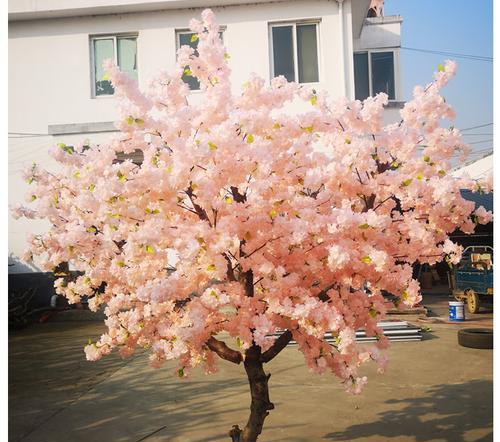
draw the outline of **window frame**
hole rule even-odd
[[[181,47],[180,40],[180,35],[193,34],[197,34],[188,28],[178,28],[180,29],[175,29],[175,46],[176,44],[175,53],[175,60],[177,63],[177,52],[180,48]],[[223,25],[219,25],[219,34],[221,34],[221,40],[224,45],[224,34],[227,29],[227,26]],[[190,93],[200,93],[202,92],[201,88],[195,89],[191,89],[190,87]]]
[[[113,60],[115,65],[119,67],[118,62],[118,44],[117,42],[119,38],[128,38],[132,37],[136,39],[136,56],[138,80],[139,78],[139,63],[137,55],[138,53],[138,40],[139,34],[136,32],[129,32],[125,33],[99,34],[93,35],[89,35],[90,59],[90,66],[91,74],[90,78],[91,82],[91,98],[94,99],[110,98],[115,96],[115,94],[97,95],[96,92],[95,63],[95,54],[94,41],[99,40],[104,40],[113,39]]]
[[[282,21],[268,23],[269,52],[270,68],[270,80],[276,77],[274,70],[274,52],[272,28],[277,27],[292,26],[293,58],[295,83],[302,84],[317,85],[322,82],[321,53],[321,48],[320,29],[321,19],[302,19],[298,20]],[[298,54],[297,35],[297,25],[315,25],[316,27],[317,58],[318,72],[318,80],[315,82],[308,82],[300,83],[299,80]]]
[[[369,96],[373,96],[373,91],[372,64],[371,53],[393,52],[393,63],[394,85],[394,98],[389,98],[389,102],[394,102],[399,101],[400,93],[399,68],[399,48],[377,48],[375,49],[365,49],[353,51],[353,60],[355,54],[368,54],[368,76]],[[353,65],[353,84],[355,89],[355,79],[354,64]],[[354,99],[357,93],[354,88]]]

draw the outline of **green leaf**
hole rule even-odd
[[[120,171],[118,171],[117,174],[117,176],[120,182],[126,182],[126,178],[124,174]]]
[[[307,133],[312,133],[313,131],[313,126],[309,126],[301,128]]]
[[[89,233],[93,233],[93,234],[97,233],[97,229],[93,226],[90,227],[86,229],[88,230],[85,230]]]
[[[73,177],[78,178],[80,177],[80,173],[77,169],[73,174]]]
[[[66,144],[62,143],[58,143],[58,147],[62,149],[64,151],[69,154],[73,154],[74,152],[74,150],[72,146],[67,146]]]
[[[252,134],[248,134],[246,138],[246,142],[249,144],[253,143],[254,141],[254,136]]]
[[[109,81],[109,77],[110,78],[108,73],[106,73],[102,76],[101,80],[104,81]]]
[[[315,95],[313,95],[310,100],[311,105],[313,105],[313,106],[317,104],[317,96]]]
[[[444,72],[445,69],[443,65],[442,64],[438,64],[437,69],[438,67],[438,72]]]
[[[367,229],[371,226],[369,224],[365,223],[358,226],[361,229]]]
[[[216,270],[216,266],[213,264],[211,264],[207,266],[206,270],[210,272],[214,271]]]
[[[90,184],[88,188],[89,191],[92,192],[95,190],[95,186],[94,184]]]
[[[224,54],[224,59],[227,60],[231,58],[229,54],[227,53]]]
[[[198,34],[193,33],[191,37],[190,42],[193,43],[199,40],[199,38]]]
[[[411,178],[409,179],[404,180],[401,184],[402,187],[406,187],[410,185],[411,184],[413,180]]]
[[[192,76],[192,72],[189,68],[185,68],[183,74],[185,76]]]
[[[125,120],[128,125],[132,125],[134,121],[134,120],[133,116],[129,116],[125,119],[127,120]]]
[[[375,309],[371,308],[370,307],[369,313],[372,318],[375,318],[376,317],[378,313]]]
[[[179,370],[178,368],[177,374],[179,378],[183,378],[185,375],[184,368],[180,368]]]
[[[368,264],[372,263],[372,260],[370,256],[365,256],[361,258],[361,261],[366,264]]]
[[[242,349],[243,343],[239,337],[237,337],[236,340],[237,345],[240,349],[241,347]]]
[[[271,209],[269,212],[269,217],[273,220],[278,214],[278,213],[275,209]]]

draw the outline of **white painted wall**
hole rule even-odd
[[[133,32],[138,34],[138,65],[140,85],[144,85],[149,78],[159,70],[170,69],[174,66],[176,49],[175,30],[187,28],[189,20],[200,15],[202,9],[176,9],[171,10],[90,16],[64,17],[9,22],[9,132],[47,134],[48,126],[58,124],[109,122],[117,119],[116,100],[112,97],[92,98],[89,35]],[[245,81],[250,73],[254,72],[266,79],[270,79],[268,23],[281,21],[310,19],[319,19],[320,71],[320,83],[315,86],[326,91],[333,97],[354,95],[353,82],[352,52],[356,45],[352,38],[352,32],[350,0],[344,1],[343,36],[341,32],[338,2],[326,0],[289,1],[227,6],[213,8],[219,23],[226,27],[224,41],[231,56],[232,81],[236,89]],[[33,136],[9,139],[9,205],[23,201],[29,187],[22,180],[20,171],[34,161],[42,167],[54,167],[47,153],[48,148],[55,143],[64,141],[67,145],[88,138],[95,142],[103,141],[109,133],[56,136]],[[25,234],[43,231],[43,224],[10,218],[9,223],[9,254],[19,256],[25,247]],[[39,6],[47,7],[49,0],[39,1]],[[29,13],[33,2],[24,3]],[[25,10],[20,7],[16,12],[18,18]],[[196,102],[198,94],[194,93],[191,98]],[[87,3],[81,0],[74,7]],[[9,271],[17,271],[14,265]],[[61,5],[68,3],[60,0]]]
[[[402,18],[399,16],[389,16],[385,17],[375,17],[366,19],[359,38],[354,39],[354,47],[355,51],[366,49],[385,48],[394,48],[400,46],[400,37]]]

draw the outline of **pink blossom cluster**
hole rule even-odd
[[[108,74],[120,100],[120,134],[104,145],[55,146],[51,152],[61,168],[51,172],[33,167],[25,173],[31,185],[28,199],[36,208],[16,207],[16,215],[49,220],[52,226],[45,234],[31,237],[27,258],[39,254],[47,271],[66,261],[82,274],[73,280],[58,278],[55,289],[74,303],[87,295],[91,309],[105,308],[107,331],[99,340],[86,346],[87,359],[96,360],[117,348],[124,358],[139,348],[149,348],[151,366],[158,367],[168,360],[178,360],[180,377],[201,363],[209,373],[215,370],[216,358],[206,342],[213,336],[228,336],[240,352],[255,344],[266,350],[275,342],[268,335],[280,330],[290,330],[309,367],[317,373],[333,372],[356,394],[367,381],[357,373],[362,363],[373,359],[383,367],[387,361],[379,350],[388,344],[377,324],[389,307],[382,292],[390,292],[408,306],[420,301],[419,284],[412,277],[412,264],[460,260],[461,248],[448,239],[455,228],[471,234],[477,222],[489,223],[492,214],[463,199],[459,190],[491,191],[491,184],[449,176],[452,154],[468,151],[457,129],[440,127],[441,120],[453,117],[453,111],[438,93],[455,72],[455,64],[449,60],[427,87],[415,89],[414,98],[401,109],[401,122],[384,126],[382,120],[387,97],[384,93],[363,101],[333,100],[318,90],[277,77],[269,83],[253,75],[236,96],[231,93],[229,61],[211,10],[190,25],[199,41],[197,55],[189,47],[180,48],[176,70],[155,77],[144,92],[113,64],[107,64]],[[201,104],[190,104],[188,87],[181,77],[187,74],[197,77],[204,92]],[[355,331],[360,328],[379,339],[378,345],[367,347],[356,344]],[[117,154],[138,151],[144,156],[141,164],[117,160]],[[291,114],[286,105],[295,100],[304,102],[304,112]],[[324,340],[327,331],[335,337],[334,345]]]

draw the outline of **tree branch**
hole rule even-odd
[[[269,362],[283,350],[288,344],[292,338],[292,334],[290,330],[286,330],[280,337],[276,339],[273,345],[266,351],[261,355],[261,361],[265,363]]]
[[[334,288],[337,284],[338,283],[331,283],[318,293],[317,297],[322,301],[325,302],[329,302],[330,300],[330,299],[327,293],[330,289]]]
[[[238,351],[232,349],[227,346],[224,342],[220,341],[213,337],[211,337],[207,340],[206,344],[208,348],[218,354],[219,357],[228,361],[232,362],[236,364],[240,364],[243,360],[242,354]]]
[[[234,201],[238,202],[239,203],[243,203],[247,201],[247,199],[246,194],[241,194],[236,186],[231,186],[230,188],[233,196]]]
[[[226,253],[221,254],[223,255],[227,262],[227,277],[229,281],[236,281],[236,279],[233,268],[231,259],[229,257]]]

